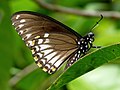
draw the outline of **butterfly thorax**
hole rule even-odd
[[[91,32],[89,33],[85,36],[82,38],[80,38],[80,40],[78,42],[79,51],[83,54],[85,54],[92,46],[92,44],[94,40],[94,34]]]

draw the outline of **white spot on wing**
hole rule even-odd
[[[21,28],[25,25],[23,24],[18,25],[19,28]]]
[[[36,36],[35,39],[41,38],[40,37],[40,36]]]
[[[38,61],[38,57],[36,55],[34,58],[35,61]]]
[[[31,50],[32,54],[36,53],[35,52],[34,49]]]
[[[18,15],[17,14],[16,19],[19,19],[20,15]]]
[[[24,38],[21,39],[24,40]],[[27,45],[27,44],[26,43],[26,45]]]
[[[40,45],[41,49],[40,47],[40,50],[43,50],[51,47],[51,45]]]
[[[20,20],[20,23],[27,22],[25,21],[27,20],[24,19]]]
[[[46,72],[47,72],[47,69],[45,68],[41,69]]]
[[[73,61],[75,58],[76,57],[73,57]]]
[[[80,58],[80,54],[78,54],[77,58]]]
[[[15,30],[17,30],[17,27],[15,27]]]
[[[44,39],[38,39],[38,44],[42,44],[43,40]]]
[[[24,38],[21,39],[24,40]],[[28,44],[25,45],[28,46]]]
[[[35,46],[37,52],[38,50],[39,52],[39,47],[37,46]]]
[[[45,32],[44,37],[48,37],[49,35],[50,34],[46,33]]]
[[[39,53],[36,54],[39,55],[40,58],[42,58],[43,54]]]
[[[76,59],[77,62],[78,58],[78,56]]]
[[[32,41],[28,41],[28,42],[32,47]]]
[[[77,55],[78,54],[75,54],[75,58]]]
[[[44,65],[47,66],[49,69],[50,67],[50,65],[48,64]]]
[[[21,35],[22,33],[23,35],[23,31],[21,30],[17,33]]]
[[[35,40],[31,41],[28,41],[28,42],[30,46],[34,46],[35,42]]]
[[[38,61],[37,65],[40,67],[42,67],[42,63],[41,65]]]
[[[14,25],[14,23],[11,24]]]
[[[48,39],[46,39],[44,43],[49,43],[51,41]]]
[[[27,39],[33,34],[28,34],[26,35]]]
[[[43,63],[44,65],[46,60],[45,59],[41,59],[41,60]]]

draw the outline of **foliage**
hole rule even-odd
[[[94,29],[93,31],[95,34],[95,40],[94,44],[96,45],[100,45],[104,48],[94,51],[95,49],[90,50],[89,54],[88,54],[77,62],[71,67],[66,71],[61,74],[61,70],[52,75],[49,75],[38,68],[34,70],[27,69],[25,72],[25,68],[30,66],[34,61],[30,51],[25,45],[12,26],[10,21],[11,15],[15,12],[24,10],[37,12],[45,14],[50,16],[60,21],[75,30],[82,35],[84,35],[89,32],[91,28],[99,18],[100,17],[89,17],[79,16],[58,12],[54,12],[50,11],[38,6],[38,4],[36,4],[34,0],[1,0],[0,5],[0,60],[0,90],[45,90],[50,86],[51,86],[50,90],[55,90],[62,86],[63,87],[59,89],[61,90],[65,90],[66,89],[71,90],[75,90],[79,89],[80,90],[117,90],[117,88],[120,88],[119,86],[120,82],[116,83],[114,79],[108,82],[113,82],[116,84],[111,84],[105,87],[106,84],[103,84],[100,88],[100,83],[94,76],[93,80],[96,81],[94,88],[92,86],[93,83],[88,81],[84,79],[90,77],[89,73],[94,73],[90,76],[95,75],[98,73],[96,68],[102,65],[107,63],[107,65],[105,65],[100,69],[105,70],[109,66],[113,68],[114,65],[114,69],[110,71],[112,72],[117,69],[119,70],[115,72],[114,72],[116,76],[115,77],[119,78],[120,77],[119,73],[120,67],[119,68],[120,45],[115,43],[119,43],[120,33],[120,27],[119,21],[118,19],[110,18],[105,18],[101,21],[99,26]],[[68,7],[76,8],[81,10],[82,9],[90,11],[91,10],[97,10],[99,13],[99,10],[116,11],[120,11],[120,4],[119,0],[96,0],[70,0],[72,1],[66,0],[46,0],[47,2]],[[16,76],[16,75],[22,71],[22,75],[17,75],[20,76],[15,79],[12,78]],[[108,75],[107,75],[109,79],[115,76],[114,75],[113,73]],[[105,82],[106,78],[102,77],[103,82]],[[34,63],[33,68],[37,67]],[[89,72],[90,71],[94,69],[96,69],[95,71]],[[13,80],[19,80],[18,82]],[[79,85],[77,86],[74,85]]]

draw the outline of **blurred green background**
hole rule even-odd
[[[45,73],[34,64],[33,65],[34,61],[30,51],[25,45],[11,24],[11,15],[16,12],[19,11],[32,11],[41,13],[52,17],[67,25],[82,35],[84,35],[89,32],[91,28],[100,17],[93,17],[77,16],[77,15],[58,12],[56,12],[42,8],[33,0],[0,0],[0,90],[45,90],[51,83],[52,82],[54,77],[57,77],[57,75],[52,76]],[[110,65],[105,65],[98,68],[76,79],[60,89],[61,90],[120,90],[120,65],[116,64],[108,64]],[[120,10],[120,0],[45,0],[50,3],[67,7],[69,7],[74,8],[91,11],[89,10],[104,11],[115,11],[119,12]],[[104,18],[100,23],[100,25],[94,29],[95,36],[95,40],[94,44],[96,45],[105,46],[117,43],[119,43],[120,39],[120,23],[119,19],[109,18]],[[96,49],[92,49],[91,51],[95,50]],[[23,72],[19,74],[18,75],[19,72]],[[17,75],[17,77],[14,76]]]

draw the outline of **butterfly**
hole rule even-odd
[[[49,74],[53,74],[54,73],[66,62],[66,66],[64,67],[67,69],[69,67],[80,58],[84,56],[90,49],[90,48],[94,48],[93,44],[92,44],[94,40],[94,35],[91,31],[86,35],[83,37],[79,34],[67,26],[56,20],[48,16],[34,12],[28,11],[22,11],[14,13],[11,19],[12,20],[12,24],[15,28],[18,33],[21,37],[22,39],[25,43],[30,49],[34,58],[35,62],[38,66],[42,68],[42,70],[49,73]],[[95,26],[102,20],[103,16],[101,14],[101,17],[99,21],[95,24]]]

